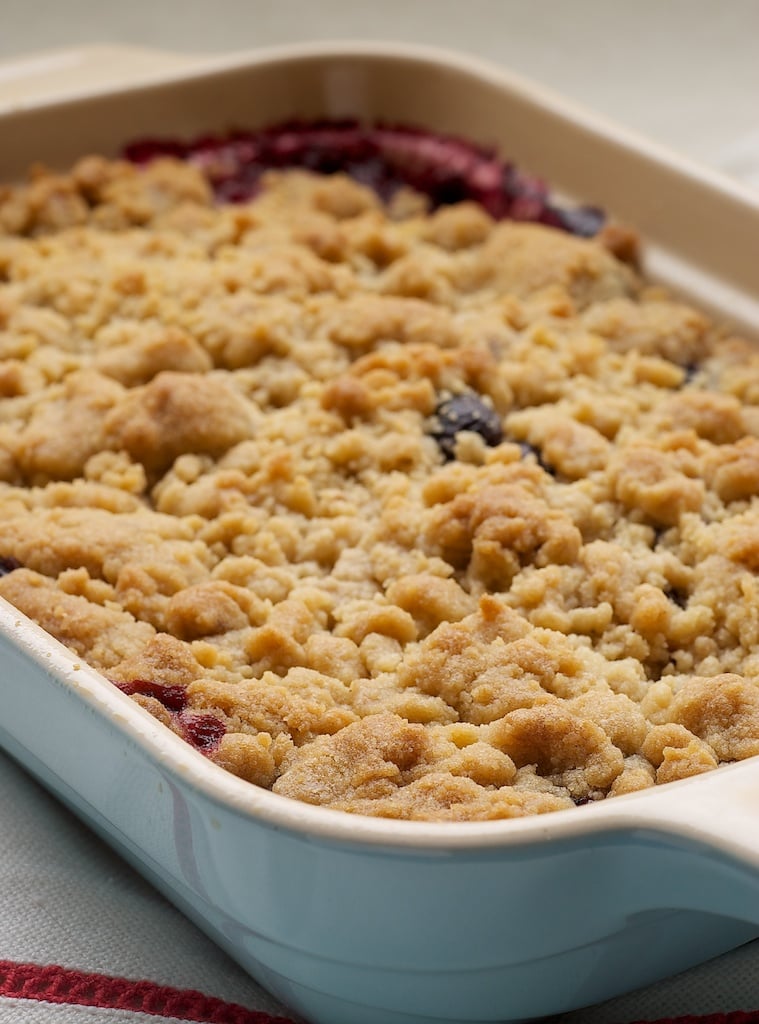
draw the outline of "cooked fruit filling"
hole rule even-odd
[[[185,142],[174,138],[145,138],[125,147],[124,156],[140,166],[162,157],[181,159],[201,169],[219,201],[244,203],[257,195],[268,170],[299,168],[321,174],[343,173],[372,189],[387,203],[407,186],[426,197],[432,208],[473,200],[492,217],[544,223],[582,237],[593,237],[603,228],[606,217],[601,209],[591,206],[571,207],[554,202],[544,181],[521,172],[513,163],[503,161],[495,151],[460,138],[403,125],[365,125],[355,120],[326,120],[315,122],[297,120],[276,124],[257,131],[232,132],[226,135],[206,135]]]

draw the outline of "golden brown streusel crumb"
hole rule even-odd
[[[748,343],[719,333],[702,313],[645,285],[636,274],[638,239],[620,229],[589,242],[534,224],[496,223],[472,202],[434,212],[408,191],[387,210],[370,191],[339,175],[326,179],[299,171],[269,174],[259,199],[242,206],[215,206],[206,180],[190,166],[163,159],[145,169],[88,156],[66,176],[37,169],[25,185],[0,192],[0,559],[0,592],[172,730],[192,740],[192,723],[206,724],[206,755],[246,781],[289,797],[354,813],[419,820],[485,820],[548,812],[677,780],[759,753],[759,358]],[[471,423],[442,445],[438,409],[449,399],[469,402],[502,431],[502,440]]]

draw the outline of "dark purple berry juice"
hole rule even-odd
[[[244,202],[256,197],[263,173],[274,169],[299,168],[325,174],[342,172],[374,190],[383,200],[389,200],[402,186],[410,187],[427,196],[433,208],[466,200],[478,202],[493,218],[543,223],[585,238],[597,234],[604,223],[604,212],[593,206],[564,207],[554,202],[543,180],[523,173],[512,163],[501,159],[493,150],[450,135],[441,135],[404,125],[364,125],[354,120],[293,120],[253,131],[238,131],[217,135],[206,135],[187,141],[168,138],[137,139],[124,148],[124,157],[141,165],[159,157],[176,157],[201,168],[219,202]]]

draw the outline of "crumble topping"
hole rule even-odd
[[[644,283],[630,263],[630,236],[611,228],[588,240],[539,224],[497,221],[470,201],[428,212],[420,195],[388,201],[347,177],[284,171],[264,175],[255,201],[219,206],[199,168],[162,158],[142,168],[89,156],[64,177],[37,169],[26,185],[0,191],[0,593],[206,756],[245,780],[289,797],[354,813],[409,819],[482,820],[546,812],[677,780],[759,753],[759,356],[748,343],[716,329],[703,314]]]

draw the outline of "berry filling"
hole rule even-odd
[[[115,682],[116,686],[127,695],[141,694],[158,700],[170,714],[174,730],[185,740],[201,752],[208,755],[217,749],[226,731],[225,724],[212,714],[191,711],[187,709],[187,697],[185,687],[177,685],[166,685],[147,680],[138,679],[125,682]]]
[[[0,556],[0,576],[4,576],[22,567],[22,563],[14,557],[8,556]]]
[[[256,196],[263,173],[272,169],[301,168],[324,174],[343,172],[376,191],[386,202],[404,185],[427,195],[433,208],[466,200],[476,201],[494,218],[544,223],[582,237],[595,236],[604,224],[604,212],[593,206],[564,207],[553,201],[543,180],[517,170],[513,163],[500,159],[493,150],[450,135],[439,135],[415,127],[383,124],[363,125],[355,120],[290,121],[253,131],[237,131],[222,135],[205,135],[186,142],[170,138],[142,138],[126,145],[123,155],[135,164],[144,164],[160,157],[175,157],[201,168],[219,202],[244,202]]]
[[[175,722],[183,738],[203,753],[208,754],[217,749],[226,731],[224,723],[211,714],[194,712],[185,710],[177,714]]]
[[[152,681],[139,679],[126,682],[116,682],[115,685],[123,692],[128,695],[140,694],[151,697],[157,700],[168,710],[172,712],[179,712],[185,709],[187,705],[187,699],[185,687],[160,684]]]

